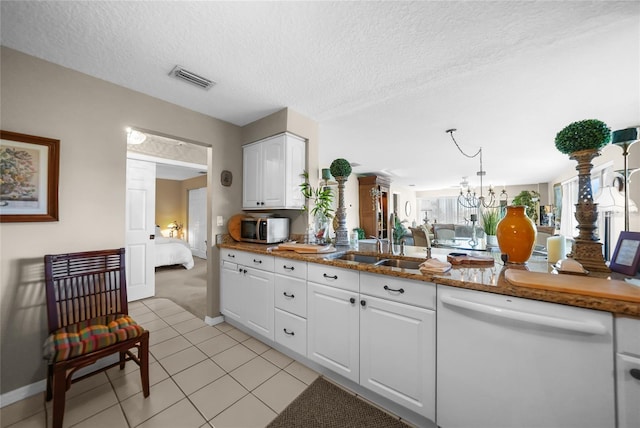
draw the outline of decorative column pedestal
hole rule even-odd
[[[336,239],[335,246],[349,246],[349,236],[348,230],[346,226],[346,209],[344,201],[344,195],[345,183],[348,177],[338,176],[339,177],[334,177],[338,183],[338,207],[336,213],[336,217],[338,221],[338,226],[336,230]]]
[[[579,184],[578,203],[575,205],[576,209],[575,217],[578,222],[579,235],[575,239],[575,243],[572,249],[572,253],[566,255],[581,263],[585,269],[590,271],[605,272],[610,272],[610,269],[606,266],[602,250],[602,244],[595,235],[596,224],[598,216],[597,209],[597,205],[593,201],[591,182],[591,170],[593,166],[591,162],[594,158],[601,154],[598,150],[589,149],[574,152],[570,154],[570,159],[576,160],[578,164],[576,168],[579,178]]]

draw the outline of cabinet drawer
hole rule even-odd
[[[273,256],[254,253],[244,252],[238,252],[236,259],[239,259],[238,263],[248,267],[250,267],[266,271],[273,272],[274,268],[274,258]]]
[[[306,320],[300,317],[278,309],[275,309],[275,341],[304,356],[306,356],[307,341]]]
[[[436,305],[436,288],[434,284],[428,282],[407,280],[384,275],[376,275],[362,272],[360,276],[360,293],[378,297],[389,300],[421,307],[429,309],[435,309]]]
[[[306,280],[307,276],[307,263],[302,261],[276,257],[274,263],[275,263],[274,272],[278,274],[289,276]]]
[[[306,282],[304,279],[288,277],[280,274],[275,274],[275,306],[280,309],[297,315],[306,319],[307,313],[307,291]]]
[[[220,250],[220,260],[223,261],[228,261],[234,263],[239,263],[240,261],[240,256],[241,252],[224,248],[223,248],[221,249]]]
[[[354,270],[339,268],[327,265],[312,263],[308,263],[308,281],[339,288],[350,291],[359,292],[359,272]]]
[[[621,316],[615,317],[616,335],[616,347],[617,352],[622,352],[635,355],[640,356],[640,319],[636,318]]]

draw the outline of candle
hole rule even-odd
[[[563,235],[558,235],[547,238],[547,257],[549,263],[554,264],[559,260],[565,258],[566,252],[565,243],[565,239]]]

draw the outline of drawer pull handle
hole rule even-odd
[[[292,336],[296,335],[295,334],[292,330],[292,332],[287,331],[287,330],[285,327],[283,330],[285,334]]]
[[[356,302],[355,298],[351,297],[353,298],[350,298],[349,300],[351,304],[355,304],[355,300]]]
[[[330,276],[332,275],[328,275],[325,273],[324,272],[323,277],[330,279],[338,280],[338,276],[336,275]]]
[[[287,270],[293,271],[294,270],[294,266],[289,267],[285,265],[283,265],[283,268]]]
[[[262,260],[259,260],[253,259],[253,262],[259,264],[263,263],[262,262]]]
[[[233,254],[228,254],[228,257],[231,258],[235,258],[235,255]]]
[[[635,369],[635,368],[630,370],[630,375],[634,378],[638,380],[640,380],[640,369]]]
[[[386,285],[385,284],[384,289],[390,292],[400,292],[398,293],[402,294],[404,293],[404,289],[403,288],[397,289],[392,289]]]
[[[292,294],[287,294],[287,292],[283,292],[283,295],[288,298],[293,298],[296,297]]]

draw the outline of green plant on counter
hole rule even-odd
[[[402,223],[398,218],[398,216],[395,216],[395,222],[393,234],[393,238],[394,244],[400,244],[403,238],[407,233],[408,232],[407,230]]]
[[[540,192],[534,191],[522,190],[517,196],[513,198],[511,206],[521,205],[526,206],[526,213],[529,218],[535,223],[537,223],[538,217],[537,208],[537,204],[540,200]]]
[[[500,211],[497,209],[488,209],[482,212],[483,229],[486,235],[496,235],[496,231],[498,223],[501,219]]]
[[[304,171],[301,175],[305,180],[305,183],[300,184],[301,192],[305,200],[312,202],[314,206],[310,211],[311,215],[315,217],[319,215],[322,215],[328,219],[332,219],[333,213],[332,205],[333,199],[333,193],[330,187],[326,186],[322,186],[317,188],[313,188],[308,181],[309,177],[308,172]],[[308,205],[304,205],[301,210],[308,211]]]
[[[565,154],[569,154],[578,151],[592,149],[599,150],[610,142],[611,134],[611,129],[603,122],[596,119],[589,119],[572,123],[557,133],[555,140],[556,149]]]

